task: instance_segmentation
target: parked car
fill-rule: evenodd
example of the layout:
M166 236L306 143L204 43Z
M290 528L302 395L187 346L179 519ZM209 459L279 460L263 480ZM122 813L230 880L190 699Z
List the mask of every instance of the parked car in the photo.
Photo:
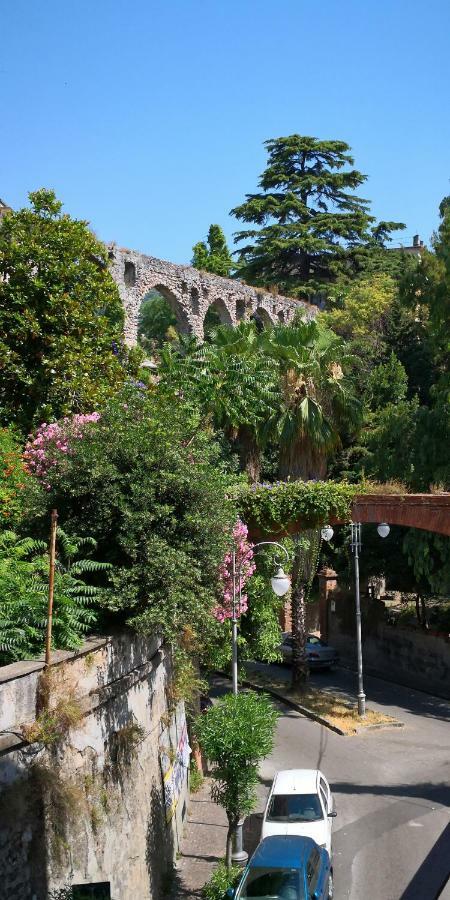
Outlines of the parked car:
M336 815L333 805L333 800L328 782L322 772L316 769L292 769L277 772L270 791L263 818L262 833L263 838L273 835L298 835L310 837L322 848L326 849L331 859L332 851L331 846L332 820Z
M319 847L311 838L295 836L275 836L262 839L248 864L236 889L230 888L225 896L239 900L247 900L247 898L259 898L259 900L319 900L331 900L333 893L333 885L330 861L327 851Z
M339 658L337 650L326 643L326 642L314 635L308 635L307 640L306 649L308 662L310 669L322 669L329 668L338 662ZM293 644L292 633L284 633L281 648L281 652L283 657L283 661L288 663L292 662Z

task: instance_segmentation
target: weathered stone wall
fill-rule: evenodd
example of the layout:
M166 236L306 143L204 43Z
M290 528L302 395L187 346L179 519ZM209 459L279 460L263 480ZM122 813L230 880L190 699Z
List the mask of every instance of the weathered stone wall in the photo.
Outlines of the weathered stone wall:
M427 633L415 628L379 622L369 629L363 626L363 663L365 672L388 678L410 687L427 691L450 699L450 643L447 636ZM356 665L356 641L353 628L354 616L354 606L349 597L337 592L329 596L328 623L328 641L338 649L343 662L352 666ZM340 608L342 604L346 605L345 616Z
M213 305L223 323L234 325L256 313L264 323L290 322L296 310L301 309L306 319L314 317L318 310L310 304L275 295L242 284L238 281L224 278L197 270L192 267L178 265L151 257L135 251L119 248L112 243L109 248L111 272L118 286L125 311L125 336L127 343L131 346L137 343L139 310L144 296L152 289L157 289L167 300L177 319L177 325L181 333L193 334L202 339L204 318L209 307Z
M40 735L27 734L31 744L23 741L22 726L35 724L39 694L47 682L42 677L42 663L17 663L0 669L0 900L65 900L64 889L74 885L109 883L111 899L120 900L157 900L163 896L164 881L178 849L187 802L189 752L183 704L169 711L166 690L171 662L159 639L147 639L126 633L115 637L89 641L79 654L58 653L50 674L50 714L62 730L62 739L48 744L52 721L46 721ZM73 725L68 728L64 719L71 712Z

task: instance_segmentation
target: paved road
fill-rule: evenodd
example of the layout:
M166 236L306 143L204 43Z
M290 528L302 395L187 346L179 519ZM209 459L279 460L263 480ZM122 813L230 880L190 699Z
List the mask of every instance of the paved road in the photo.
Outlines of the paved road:
M331 783L338 815L334 822L334 850L335 900L432 900L439 896L444 900L450 900L450 883L440 891L450 871L450 703L379 679L366 678L368 704L397 716L405 723L405 727L385 729L353 737L341 737L283 707L278 727L275 751L262 766L258 810L246 827L249 849L255 843L266 796L275 771L282 768L297 767L320 767ZM312 683L348 692L354 688L355 675L341 669L331 673L317 673L312 676Z

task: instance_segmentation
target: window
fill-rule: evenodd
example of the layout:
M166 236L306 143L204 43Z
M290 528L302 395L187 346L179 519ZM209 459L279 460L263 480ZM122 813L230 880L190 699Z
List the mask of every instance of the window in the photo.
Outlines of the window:
M320 855L317 850L313 850L311 853L307 863L306 869L307 881L309 897L312 898L318 884L320 873Z
M247 898L259 898L259 900L272 900L277 897L281 900L305 900L304 890L300 878L300 872L296 869L267 869L255 867L250 869L240 890L238 896L239 900L247 900Z
M318 647L323 646L327 646L327 644L322 640L316 636L314 635L311 635L307 636L307 643L312 645L316 645Z
M270 804L266 821L287 822L308 822L321 820L324 818L318 795L316 794L298 794L293 795L273 795Z
M127 287L131 287L135 285L136 281L136 268L133 262L127 260L125 261L124 274L124 282Z
M72 895L72 900L111 900L110 882L104 882L98 883L72 885L71 889Z
M320 778L320 790L323 802L325 807L325 811L328 812L329 802L329 791L327 786L323 778Z

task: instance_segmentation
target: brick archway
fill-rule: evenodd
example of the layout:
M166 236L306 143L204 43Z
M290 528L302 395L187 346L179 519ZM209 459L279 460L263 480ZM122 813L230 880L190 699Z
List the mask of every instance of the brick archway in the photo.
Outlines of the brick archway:
M383 494L361 495L356 497L352 507L352 521L366 523L375 523L386 522L392 525L412 527L444 535L450 536L450 493L442 494L411 494L395 495Z
M384 522L393 525L417 528L444 535L450 537L450 492L440 494L377 494L357 495L353 502L349 520L339 520L331 517L330 524L334 525L345 524L349 521L378 524ZM276 540L283 536L297 533L307 527L301 520L293 520L281 530L275 533L263 531L249 523L249 536L251 540L268 539Z

